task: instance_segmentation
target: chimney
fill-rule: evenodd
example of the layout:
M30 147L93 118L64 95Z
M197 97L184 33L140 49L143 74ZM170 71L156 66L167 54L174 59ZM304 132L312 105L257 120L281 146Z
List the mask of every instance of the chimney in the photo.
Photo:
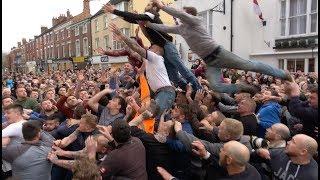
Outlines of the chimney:
M71 15L69 9L67 9L66 16L67 14L67 18L71 18Z
M41 26L41 34L47 30L48 30L48 28L44 26Z
M55 26L57 23L57 19L53 17L52 20L52 26Z
M18 47L21 47L21 42L18 42Z
M83 0L83 13L87 15L91 14L90 13L90 0Z
M25 45L27 43L26 38L23 38L22 40L22 44Z

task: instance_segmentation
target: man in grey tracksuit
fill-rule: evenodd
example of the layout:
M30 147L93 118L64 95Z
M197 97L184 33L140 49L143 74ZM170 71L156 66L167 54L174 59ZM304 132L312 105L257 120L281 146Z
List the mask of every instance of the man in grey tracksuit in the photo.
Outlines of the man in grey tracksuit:
M231 94L241 91L255 92L256 91L254 87L242 84L226 84L221 82L221 68L230 68L257 72L287 80L291 80L289 74L282 70L256 61L247 60L240 57L225 49L214 41L203 25L201 17L197 17L197 10L193 7L184 7L184 11L180 11L172 7L166 6L159 0L153 0L154 4L167 13L175 17L180 19L181 23L180 25L168 26L162 24L146 23L146 26L155 30L162 32L172 33L181 35L186 41L192 51L200 56L207 64L207 70L206 74L212 88L219 92L224 92Z

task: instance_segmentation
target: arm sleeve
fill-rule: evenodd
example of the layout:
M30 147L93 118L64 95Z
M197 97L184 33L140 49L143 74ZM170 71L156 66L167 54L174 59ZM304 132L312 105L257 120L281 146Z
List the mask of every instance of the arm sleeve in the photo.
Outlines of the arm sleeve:
M169 148L175 151L180 152L185 152L187 151L185 146L184 145L180 140L169 138L168 137L166 143L169 147Z
M160 56L153 52L148 50L146 50L146 59L151 62L158 61L158 59L162 56Z
M136 25L137 21L148 21L152 20L148 15L144 14L137 14L129 12L125 12L117 10L114 10L113 14L117 15L118 16L123 17L124 20L130 23L135 23Z
M162 24L149 23L148 26L149 27L155 30L163 32L170 33L179 34L179 30L180 26L169 26Z
M232 106L224 105L223 103L219 102L218 104L218 108L219 108L221 112L225 112L233 114L237 113L237 111L238 107L236 106Z
M314 110L310 107L305 106L305 102L302 101L298 98L300 97L294 97L292 98L291 98L288 105L288 109L290 113L291 114L296 117L300 119L306 119L306 115L307 116L311 114L312 115L318 111Z
M197 140L201 142L205 147L207 151L211 153L212 155L216 155L219 154L220 149L221 145L218 143L214 143L214 144L207 141L201 140L190 134L186 133L187 132L180 130L182 131L177 132L176 137L182 142L186 148L187 151L190 152L192 151L191 144L192 142Z
M175 9L175 8L167 6L165 6L162 10L171 15L174 17L181 18L179 19L185 23L192 24L198 23L199 19L195 16L189 14L183 11Z
M105 55L116 57L122 56L126 56L130 54L124 49L120 49L122 50L115 50L109 51L111 50L106 51Z
M22 130L17 128L13 126L10 126L9 124L9 126L2 130L2 137L9 137L20 136L21 133L17 132L20 130L20 131Z
M61 97L58 101L56 105L57 109L62 112L63 112L65 108L64 105L65 101L66 103L67 97L65 96L61 96Z

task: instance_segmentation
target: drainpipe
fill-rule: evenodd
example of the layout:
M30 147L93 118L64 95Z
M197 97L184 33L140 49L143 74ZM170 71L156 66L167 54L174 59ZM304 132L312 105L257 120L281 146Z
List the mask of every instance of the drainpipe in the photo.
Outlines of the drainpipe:
M233 0L231 0L231 6L230 21L231 25L230 26L230 50L232 53L233 49Z

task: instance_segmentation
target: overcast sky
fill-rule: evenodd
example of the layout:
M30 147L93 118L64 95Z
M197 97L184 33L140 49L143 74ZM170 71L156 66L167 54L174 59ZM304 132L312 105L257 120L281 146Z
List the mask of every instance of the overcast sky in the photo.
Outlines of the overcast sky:
M17 42L22 40L22 38L31 39L36 35L40 34L40 26L46 26L50 28L52 24L52 17L56 17L60 14L66 14L67 9L69 9L71 14L74 16L82 12L83 4L82 0L2 0L2 51L6 52L10 51L11 47L17 46ZM102 6L104 4L110 0L94 0L90 2L90 10L92 15L96 13Z

